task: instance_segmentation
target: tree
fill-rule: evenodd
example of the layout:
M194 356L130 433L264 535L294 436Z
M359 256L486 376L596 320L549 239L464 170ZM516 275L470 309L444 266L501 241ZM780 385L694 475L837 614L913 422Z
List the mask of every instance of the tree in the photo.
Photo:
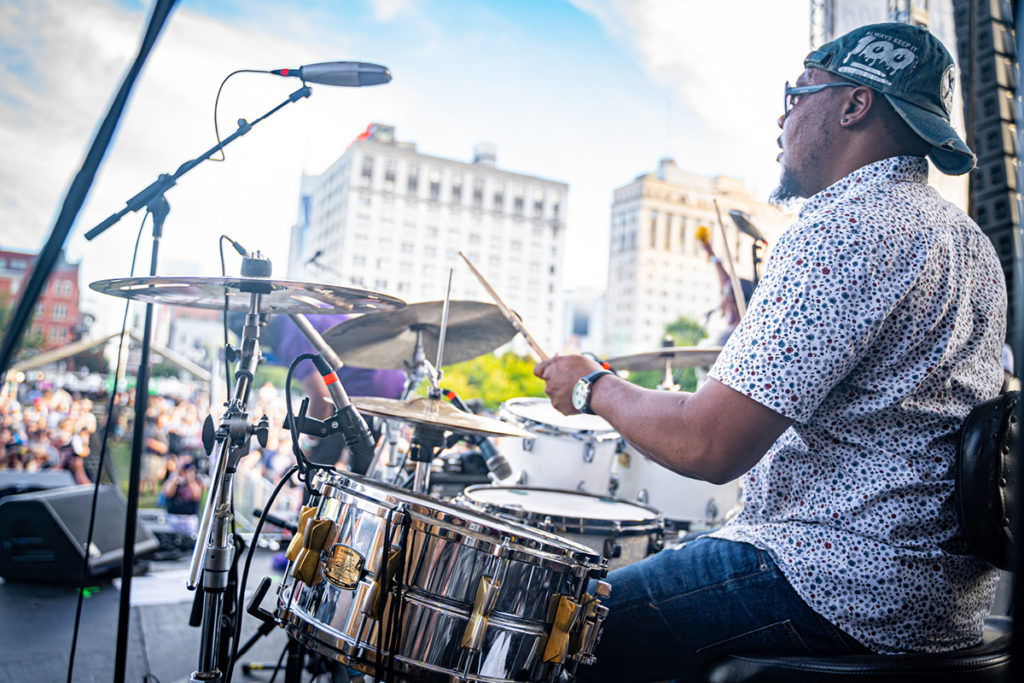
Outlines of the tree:
M441 386L456 392L464 400L480 398L488 409L494 410L508 399L519 397L535 397L544 396L544 382L533 375L534 360L509 351L500 356L487 354L471 360L445 367ZM420 387L421 393L425 393L425 387Z
M693 346L706 336L706 331L699 323L684 316L666 326L665 335L671 337L675 346ZM661 382L664 376L664 370L630 372L629 381L640 386L648 388L656 388ZM680 385L681 390L691 392L696 391L696 374L694 368L674 369L674 382Z

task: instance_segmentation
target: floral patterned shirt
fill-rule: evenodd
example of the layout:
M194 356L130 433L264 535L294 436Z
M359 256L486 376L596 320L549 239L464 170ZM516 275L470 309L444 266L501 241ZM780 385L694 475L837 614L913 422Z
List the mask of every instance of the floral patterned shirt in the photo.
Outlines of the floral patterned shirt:
M927 186L927 161L914 157L893 157L862 167L810 198L774 249L746 314L709 375L795 422L743 478L745 504L741 512L713 536L750 543L769 552L797 593L818 613L876 652L945 651L977 644L994 596L996 572L969 552L954 511L954 460L958 428L973 407L998 393L1002 379L1001 352L1005 331L1006 295L1004 277L991 243L971 219Z

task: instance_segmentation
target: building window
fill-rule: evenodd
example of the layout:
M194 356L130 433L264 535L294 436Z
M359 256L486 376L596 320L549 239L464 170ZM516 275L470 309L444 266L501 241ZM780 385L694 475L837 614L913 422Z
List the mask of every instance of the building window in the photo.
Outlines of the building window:
M483 183L482 179L475 179L473 185L473 207L478 209L482 208L483 198Z
M518 217L522 217L524 210L524 200L522 196L517 196L514 200L514 215Z
M495 211L502 211L504 207L504 186L500 184L496 184L493 199L493 207Z
M658 214L656 210L651 210L650 213L650 241L649 239L650 248L654 249L657 248L657 222Z
M34 317L45 317L45 305L42 303L37 303L35 308Z
M396 179L397 163L392 159L387 159L385 167L384 179L385 187L388 189L393 189Z
M418 169L414 167L410 168L408 178L407 190L409 194L416 194L418 190Z
M458 176L452 178L451 195L451 202L454 204L460 204L462 196L462 178Z
M64 320L67 318L68 310L67 306L62 304L58 304L53 307L53 319L58 320Z
M429 190L430 192L430 199L434 201L438 201L440 194L440 181L431 181Z
M372 181L373 169L374 162L373 157L369 156L363 157L361 174L364 185L370 185Z
M543 216L543 210L544 204L542 199L534 201L534 217L539 218Z
M671 229L673 216L670 214L666 214L665 220L664 243L664 249L666 252L671 251L672 231Z
M10 263L10 268L13 270L26 270L26 261L22 260L12 260Z
M414 244L411 242L402 242L401 247L401 251L404 253L412 253L414 250Z

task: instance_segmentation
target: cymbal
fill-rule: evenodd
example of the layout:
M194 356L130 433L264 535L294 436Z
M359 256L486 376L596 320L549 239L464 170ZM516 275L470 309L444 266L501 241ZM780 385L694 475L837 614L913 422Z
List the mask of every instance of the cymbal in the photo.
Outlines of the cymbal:
M674 368L709 366L713 364L722 350L722 347L666 347L654 351L628 355L610 359L606 361L616 370L643 371L664 370L667 362Z
M341 323L324 332L324 338L344 362L355 366L379 369L400 369L413 360L418 332L422 332L422 343L425 356L432 363L436 360L443 301L413 303L401 309L379 315L356 318ZM491 351L512 339L516 330L493 304L475 301L450 301L444 353L443 366L477 357Z
M425 397L415 397L406 401L376 397L352 397L351 401L359 411L386 418L392 418L418 425L437 427L452 431L487 436L508 436L535 439L535 435L514 425L494 418L461 411L449 403L442 400Z
M250 293L254 291L262 293L259 313L318 314L343 313L365 313L394 310L405 306L405 302L397 298L365 290L329 285L245 277L159 277L118 278L96 281L89 285L93 290L110 295L150 303L184 306L196 308L223 310L227 294L229 310L245 311L249 309Z

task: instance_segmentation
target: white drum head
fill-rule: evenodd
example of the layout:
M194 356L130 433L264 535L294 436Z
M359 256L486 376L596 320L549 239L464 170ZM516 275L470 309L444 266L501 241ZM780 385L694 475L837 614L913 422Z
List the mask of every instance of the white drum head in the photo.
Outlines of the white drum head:
M548 398L537 398L523 397L508 400L502 405L503 409L518 419L553 426L568 432L592 432L601 433L614 431L610 424L599 416L582 414L567 416L562 414L552 406Z
M567 491L508 487L482 487L468 489L463 495L474 503L504 510L522 510L551 517L615 521L651 521L661 517L658 513L645 507L625 501L605 497Z

